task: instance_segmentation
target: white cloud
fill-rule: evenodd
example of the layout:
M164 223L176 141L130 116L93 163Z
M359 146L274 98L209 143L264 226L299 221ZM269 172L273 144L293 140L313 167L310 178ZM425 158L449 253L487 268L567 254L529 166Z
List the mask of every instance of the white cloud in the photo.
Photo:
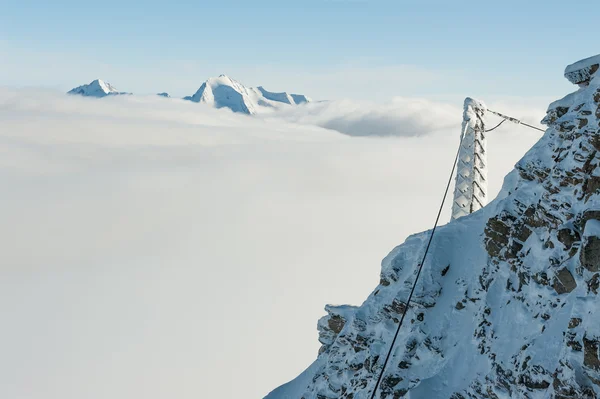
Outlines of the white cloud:
M420 99L402 98L398 97L386 104L380 104L348 101L348 100L312 103L299 107L284 109L274 116L289 121L311 125L316 125L352 136L419 136L459 126L462 119L460 107Z
M296 107L283 108L277 112L264 116L268 120L273 119L308 125L316 125L354 137L370 136L389 137L387 136L409 137L433 134L452 129L459 130L462 119L462 102L452 103L405 97L396 97L386 103L361 102L346 100L315 102ZM545 108L538 106L544 102L538 99L495 98L487 106L497 111L540 127L539 121L545 113ZM502 120L493 114L488 114L487 122L490 129ZM497 134L515 129L515 125L507 127L492 133Z
M433 221L458 140L458 129L443 130L417 137L431 126L439 129L456 122L450 106L432 110L445 123L427 121L420 101L404 99L382 110L366 110L344 103L306 108L315 114L286 114L287 122L273 117L265 120L154 97L124 97L93 100L44 92L1 89L0 94L0 186L5 188L0 199L0 243L0 312L4 317L0 336L0 397L39 399L104 398L257 398L296 375L317 356L316 322L325 303L360 303L378 282L379 261L408 234L428 228ZM490 138L490 190L497 193L503 176L539 135L512 127ZM374 133L399 137L353 138L307 124L332 124L349 134ZM410 130L406 135L394 125Z

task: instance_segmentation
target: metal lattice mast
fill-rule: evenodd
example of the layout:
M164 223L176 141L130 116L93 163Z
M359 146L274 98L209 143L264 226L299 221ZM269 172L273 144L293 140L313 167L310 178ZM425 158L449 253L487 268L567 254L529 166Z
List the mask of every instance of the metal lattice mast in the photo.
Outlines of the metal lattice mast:
M487 204L487 171L485 125L484 119L487 108L482 102L467 97L464 104L461 145L457 167L456 181L451 219L453 220L477 211Z

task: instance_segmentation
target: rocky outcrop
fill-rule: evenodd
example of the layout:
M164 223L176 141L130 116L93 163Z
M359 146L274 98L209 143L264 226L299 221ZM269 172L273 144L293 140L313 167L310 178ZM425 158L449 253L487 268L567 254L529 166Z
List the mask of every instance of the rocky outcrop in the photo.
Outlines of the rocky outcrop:
M585 268L591 272L600 272L600 220L592 219L585 224L584 239L580 254L581 263Z
M329 305L325 307L328 315L320 319L317 326L319 333L319 340L323 346L320 351L321 352L327 350L333 343L346 324L347 320L351 319L355 307L349 306L333 306Z
M360 307L348 309L328 308L329 315L319 321L320 338L323 345L320 354L300 384L296 381L270 393L269 399L369 398L402 314L407 315L375 398L446 399L497 399L514 398L533 399L600 398L600 298L600 146L600 79L598 71L600 56L567 67L565 76L581 86L579 90L550 105L544 121L549 127L540 140L519 162L507 177L499 197L480 211L438 228L410 306L405 305L430 231L414 235L392 251L382 262L381 283Z
M563 294L571 292L578 286L572 274L567 268L563 268L557 272L554 282L553 287L558 294Z

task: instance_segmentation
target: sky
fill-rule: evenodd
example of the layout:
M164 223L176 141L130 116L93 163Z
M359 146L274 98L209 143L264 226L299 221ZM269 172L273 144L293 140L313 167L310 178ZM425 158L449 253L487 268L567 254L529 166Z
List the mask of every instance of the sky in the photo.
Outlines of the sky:
M121 90L142 93L168 92L177 96L191 95L208 77L225 73L250 86L263 85L270 90L304 93L317 99L363 98L380 101L396 96L416 96L432 98L497 97L555 97L570 86L560 79L565 65L595 53L594 21L586 17L600 14L600 3L590 0L569 7L560 1L514 1L469 3L425 0L319 0L285 1L280 0L183 2L179 1L76 1L2 0L0 18L0 85L15 87L43 86L63 91L100 77Z
M600 5L590 1L567 7L563 2L504 2L502 6L428 1L321 1L117 2L0 0L0 187L9 187L0 198L0 315L0 397L33 399L258 398L298 375L316 358L318 347L316 324L326 304L360 304L378 283L381 259L410 234L431 228L457 143L464 96L482 98L491 108L536 124L544 115L547 104L576 89L561 76L567 64L595 53L593 29ZM159 98L151 93L167 91L176 96L192 94L206 78L226 73L247 85L307 94L313 98L333 100L251 117L180 100ZM540 136L540 132L505 124L488 137L490 197L498 193L505 175ZM91 99L63 95L66 90L100 77L122 90L147 95ZM441 218L449 220L449 203Z

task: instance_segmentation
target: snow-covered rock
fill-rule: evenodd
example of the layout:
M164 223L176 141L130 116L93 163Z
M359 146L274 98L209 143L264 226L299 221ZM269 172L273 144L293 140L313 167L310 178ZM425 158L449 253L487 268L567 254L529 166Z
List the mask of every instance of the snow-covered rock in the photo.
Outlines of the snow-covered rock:
M209 79L201 85L194 95L185 97L185 100L206 104L218 108L228 108L235 112L243 113L251 115L259 113L263 110L276 109L281 107L305 103L312 100L304 95L269 92L261 86L254 88L247 87L235 80L225 75L221 75L218 77Z
M103 97L111 95L119 95L130 94L132 93L120 92L114 87L107 82L105 82L99 79L97 79L88 84L82 85L71 90L66 94L73 94L91 97Z
M566 67L564 74L567 79L574 84L587 85L592 76L598 69L600 65L600 55L596 55L577 62Z
M535 399L600 398L600 392L600 246L600 78L595 61L588 60L569 69L566 74L575 84L585 83L577 92L552 104L544 120L549 127L542 138L518 163L506 178L499 198L480 210L437 229L411 304L406 304L430 231L413 235L383 259L380 283L361 306L327 306L328 315L318 321L319 339L323 345L315 362L300 376L269 394L268 399L366 399L370 396L402 314L408 312L375 398L446 399Z

